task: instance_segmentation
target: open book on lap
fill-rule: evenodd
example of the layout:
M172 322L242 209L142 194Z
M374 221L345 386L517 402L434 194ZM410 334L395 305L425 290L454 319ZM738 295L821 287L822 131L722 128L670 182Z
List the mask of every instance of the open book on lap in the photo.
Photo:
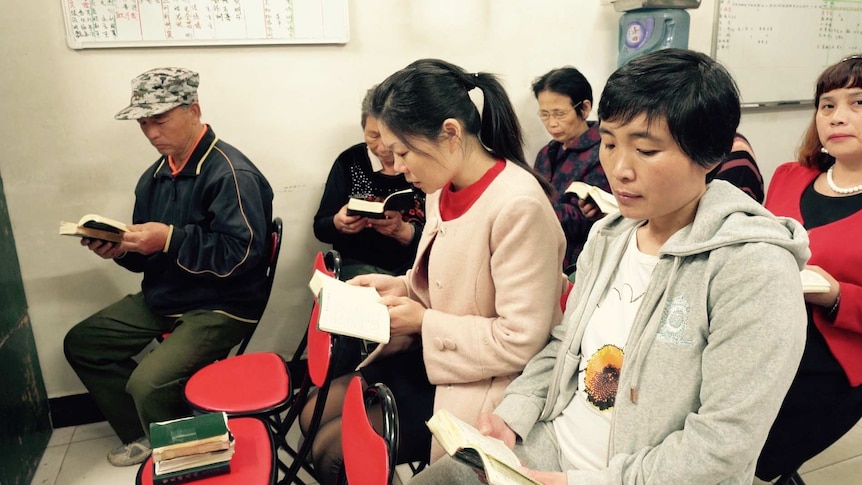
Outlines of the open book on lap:
M114 242L122 242L123 233L128 231L127 224L95 214L87 214L82 217L76 222L60 222L59 234Z
M369 218L380 219L386 218L384 212L387 210L398 211L407 210L414 207L415 191L411 187L391 194L381 201L368 200L357 197L350 197L347 204L347 215L352 216L361 216Z
M620 210L618 204L614 196L600 188L581 181L574 181L569 186L565 192L574 194L579 198L591 202L597 206L602 213L607 214Z
M426 424L434 437L448 454L468 465L484 472L488 485L542 485L524 474L519 471L521 464L515 453L501 441L495 438L481 434L476 428L459 419L444 409L438 409Z
M309 285L310 290L317 295L320 303L320 313L318 323L318 328L323 331L367 340L384 344L389 342L390 336L390 325L388 308L379 302L380 296L374 288L351 285L315 270Z

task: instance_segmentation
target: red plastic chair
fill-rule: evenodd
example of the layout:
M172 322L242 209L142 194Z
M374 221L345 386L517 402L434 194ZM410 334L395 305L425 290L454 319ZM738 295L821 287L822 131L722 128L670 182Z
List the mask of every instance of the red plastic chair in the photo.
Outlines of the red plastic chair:
M315 299L308 323L308 330L291 362L285 362L280 355L272 352L249 353L229 358L209 365L199 370L190 378L185 387L185 399L194 410L202 412L225 412L230 416L254 416L265 420L270 426L277 445L294 458L299 454L286 443L286 435L304 405L310 385L306 360L301 358L313 328L316 332L319 309ZM319 252L315 260L315 268L335 277L340 271L340 256L335 250L326 255ZM290 466L278 460L279 469L287 473ZM294 388L297 382L302 383L297 393ZM292 480L301 483L294 472ZM285 410L289 410L287 417L282 418ZM306 465L305 470L311 473L311 468ZM304 459L295 461L304 465Z
M345 348L350 338L332 334L318 329L317 322L320 308L315 304L312 319L308 326L307 337L308 373L296 395L285 419L278 442L284 445L293 459L289 465L278 460L278 465L286 474L279 483L284 484L299 482L298 475L300 469L304 468L311 473L306 462L318 430L335 370L341 366L341 360L346 354ZM307 402L308 394L312 387L317 387L317 394L311 420L300 447L294 454L286 444L286 435Z
M376 484L392 484L396 465L398 444L400 440L397 407L394 398L389 388L381 383L377 383L362 391L362 379L358 375L350 381L343 406L342 419L342 444L344 463L344 474L342 480L346 477L346 481L355 485ZM379 402L382 413L382 432L378 433L374 428L368 415L369 408Z
M561 296L560 301L560 305L563 312L565 312L567 305L567 301L570 294L574 287L574 283L568 280L567 286Z
M267 426L263 421L253 418L231 418L228 422L228 426L236 441L235 452L231 460L231 471L227 474L195 480L194 483L202 485L267 485L275 483L276 474L275 455L272 437ZM152 485L154 481L153 473L154 471L152 455L138 469L136 480L136 485Z
M297 347L294 351L291 359L287 364L291 375L295 382L302 382L308 371L307 361L305 357L305 353L307 345L308 337L307 332L303 336ZM342 262L339 251L331 250L324 253L319 252L316 257L314 263L314 269L334 278L340 279ZM317 305L316 298L312 305Z
M271 425L274 433L284 426L278 415L289 406L294 395L293 383L305 381L307 363L302 357L308 337L306 332L290 363L286 364L279 354L268 352L253 353L229 358L204 367L190 378L185 387L185 399L193 409L204 412L225 412L230 416L256 416L266 419ZM332 250L329 255L317 253L314 268L333 276L340 273L340 255ZM308 325L317 320L317 303L315 299ZM333 268L327 266L326 259L332 260Z

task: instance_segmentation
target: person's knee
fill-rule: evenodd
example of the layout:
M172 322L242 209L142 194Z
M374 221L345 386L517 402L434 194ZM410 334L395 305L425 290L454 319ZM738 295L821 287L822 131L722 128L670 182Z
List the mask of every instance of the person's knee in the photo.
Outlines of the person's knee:
M317 389L311 391L305 404L300 412L299 421L301 431L305 436L308 432L316 405L317 395Z
M343 457L341 439L341 424L340 419L321 426L312 444L311 451L311 456L315 470L317 471L317 478L322 485L336 483L343 463Z
M436 462L430 465L413 477L410 481L411 485L415 484L420 485L426 484L430 485L442 483L462 483L467 484L474 483L478 484L481 483L476 472L472 469L461 463L454 460L446 455Z
M64 338L64 353L68 362L73 363L79 361L82 356L85 356L89 353L82 351L88 343L86 332L82 328L80 324L78 324L68 331Z
M132 373L126 384L126 392L131 395L136 404L144 403L155 391L155 387L145 373L139 372L137 368L136 371Z

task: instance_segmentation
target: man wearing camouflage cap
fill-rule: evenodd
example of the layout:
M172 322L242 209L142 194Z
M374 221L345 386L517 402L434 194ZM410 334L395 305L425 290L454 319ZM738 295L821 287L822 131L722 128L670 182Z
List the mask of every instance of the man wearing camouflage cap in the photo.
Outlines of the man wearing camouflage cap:
M184 383L200 367L226 356L238 342L250 335L265 306L268 228L272 217L273 191L264 176L239 150L220 140L209 126L202 123L198 96L199 74L183 68L158 68L146 72L133 79L131 103L114 117L121 120L137 120L142 131L161 156L138 180L132 223L120 244L85 238L81 243L98 255L134 272L143 272L142 292L126 297L75 325L64 338L66 357L123 443L108 454L108 460L117 467L142 463L151 452L147 434L150 423L190 415L182 396ZM137 364L131 359L165 331L172 334Z

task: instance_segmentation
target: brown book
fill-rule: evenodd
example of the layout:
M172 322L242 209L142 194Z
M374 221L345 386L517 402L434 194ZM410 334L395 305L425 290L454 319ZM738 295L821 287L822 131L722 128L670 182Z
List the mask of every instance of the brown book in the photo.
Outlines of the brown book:
M175 473L209 465L224 463L229 463L235 452L235 441L231 440L227 448L181 456L169 459L154 460L154 474L158 476L163 476L171 473Z
M127 225L121 222L94 214L88 214L81 217L78 222L60 222L59 234L84 238L96 239L113 242L122 242L123 233L129 230Z
M183 483L195 481L214 476L231 473L230 461L223 461L219 462L197 466L174 472L165 473L159 474L154 471L152 483L156 485L175 485ZM153 465L158 468L158 461Z

